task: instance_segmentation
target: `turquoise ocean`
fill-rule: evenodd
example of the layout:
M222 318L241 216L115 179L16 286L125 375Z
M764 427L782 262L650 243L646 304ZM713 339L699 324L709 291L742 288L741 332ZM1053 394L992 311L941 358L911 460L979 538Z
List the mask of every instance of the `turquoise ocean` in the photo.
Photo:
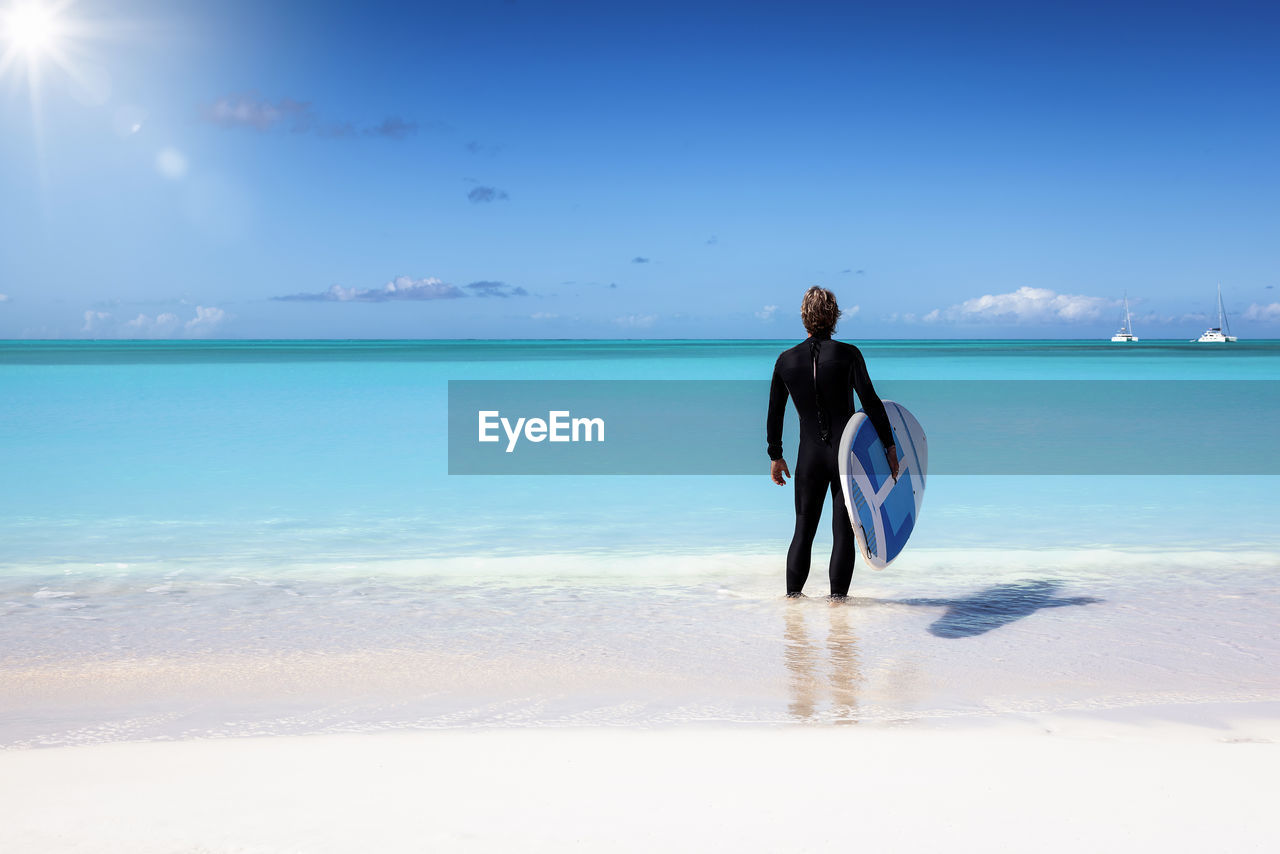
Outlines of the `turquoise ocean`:
M414 726L910 719L1016 710L1280 700L1274 625L1280 613L1280 480L1273 474L939 475L931 479L920 522L904 557L880 574L859 563L848 608L824 604L827 525L820 531L806 603L781 599L783 563L793 521L790 490L769 483L761 400L758 476L460 476L447 473L447 396L449 380L767 380L783 341L0 341L0 680L7 688L0 744L23 746L113 739ZM909 380L1238 381L1280 381L1280 341L1244 342L1224 348L1176 342L858 341L878 386ZM1150 429L1202 434L1206 459L1231 457L1231 413L1189 398L1184 413ZM1280 398L1267 392L1255 404L1280 424ZM1101 639L1148 639L1120 656Z

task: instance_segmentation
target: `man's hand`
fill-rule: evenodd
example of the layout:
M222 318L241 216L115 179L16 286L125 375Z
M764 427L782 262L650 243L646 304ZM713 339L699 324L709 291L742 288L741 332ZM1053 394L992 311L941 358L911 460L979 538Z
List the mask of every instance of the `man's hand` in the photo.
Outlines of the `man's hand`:
M896 451L896 446L890 446L886 451L886 455L889 467L895 483L899 475L899 463Z
M787 482L784 477L791 477L791 474L784 459L780 458L771 462L771 475L773 482L779 485L786 485Z

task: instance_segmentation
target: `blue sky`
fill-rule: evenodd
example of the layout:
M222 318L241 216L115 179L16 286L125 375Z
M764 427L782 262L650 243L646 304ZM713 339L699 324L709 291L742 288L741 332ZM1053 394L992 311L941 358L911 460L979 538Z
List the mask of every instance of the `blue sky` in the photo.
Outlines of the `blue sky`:
M799 296L812 283L833 288L846 308L845 338L1093 337L1113 332L1126 291L1142 336L1188 338L1204 329L1221 281L1235 332L1252 337L1280 337L1280 116L1274 100L1280 77L1280 6L1263 3L651 3L459 2L455 3L187 2L59 2L55 52L21 49L8 28L0 81L0 337L794 337Z

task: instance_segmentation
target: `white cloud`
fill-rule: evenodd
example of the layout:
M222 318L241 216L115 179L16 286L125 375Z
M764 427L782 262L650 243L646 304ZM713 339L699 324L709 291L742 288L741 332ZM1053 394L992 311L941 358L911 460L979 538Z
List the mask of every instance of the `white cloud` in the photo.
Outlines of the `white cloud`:
M416 279L406 276L398 276L382 288L362 289L334 284L328 290L317 293L303 293L274 297L273 299L283 301L384 302L389 301L412 301L459 298L465 296L462 290L437 278L432 277Z
M169 147L159 151L156 156L156 169L165 177L176 180L185 176L188 170L188 162L186 157L176 149Z
M842 310L842 316L846 318L856 316L860 311L860 305L854 305L850 307Z
M84 312L84 324L81 331L84 333L90 333L101 329L105 321L111 318L111 314L106 312L88 310Z
M166 338L177 337L179 332L185 337L200 337L205 336L228 317L221 308L196 306L194 317L184 323L176 313L163 312L153 316L141 313L129 320L120 320L108 312L89 310L84 312L84 323L81 332L99 337L124 338Z
M759 311L755 312L755 316L763 321L772 321L778 309L778 305L766 305Z
M542 312L537 312L530 315L530 318L536 320L551 320L556 319L560 316L556 313Z
M225 319L226 315L222 309L215 307L206 307L197 305L195 317L184 325L187 336L198 337L208 334Z
M281 99L274 103L248 95L236 95L220 98L207 109L207 116L211 122L229 127L242 126L264 131L284 121L293 124L295 130L304 130L311 122L311 104L288 98Z
M153 318L144 314L140 314L135 318L125 323L124 327L128 337L168 337L180 326L180 319L174 313L160 313Z
M1119 304L1113 300L1082 295L1060 294L1048 289L1023 286L1012 293L984 295L944 309L935 309L924 315L922 320L929 323L942 322L1032 323L1072 323L1096 320Z
M621 326L633 328L648 328L652 326L657 319L657 315L629 315L616 318L614 322Z
M1280 321L1280 302L1276 302L1267 305L1251 304L1242 316L1245 320L1268 322L1273 322Z
M0 303L6 302L9 298L7 294L0 293Z
M419 122L407 121L398 116L388 116L376 125L359 127L352 121L326 119L317 114L311 103L285 97L272 102L252 93L224 96L205 109L205 116L208 121L226 128L251 128L263 133L278 128L287 128L295 133L310 133L323 137L338 138L360 136L402 140L418 132ZM427 127L442 128L439 122L430 122Z
M529 296L528 292L524 287L512 286L500 281L483 280L470 283L464 287L473 295L482 298L490 297L507 298L515 296Z

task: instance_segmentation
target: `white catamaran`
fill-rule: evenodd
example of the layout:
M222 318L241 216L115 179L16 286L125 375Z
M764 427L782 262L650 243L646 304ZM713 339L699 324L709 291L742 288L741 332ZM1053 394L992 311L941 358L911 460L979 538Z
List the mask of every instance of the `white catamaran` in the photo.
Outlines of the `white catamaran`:
M1218 307L1219 321L1218 325L1205 331L1195 342L1200 343L1222 343L1237 342L1237 337L1231 335L1223 304L1220 283L1218 289Z
M1126 294L1124 300L1125 311L1120 330L1109 339L1113 342L1138 342L1139 338L1133 334L1132 326L1129 308Z

